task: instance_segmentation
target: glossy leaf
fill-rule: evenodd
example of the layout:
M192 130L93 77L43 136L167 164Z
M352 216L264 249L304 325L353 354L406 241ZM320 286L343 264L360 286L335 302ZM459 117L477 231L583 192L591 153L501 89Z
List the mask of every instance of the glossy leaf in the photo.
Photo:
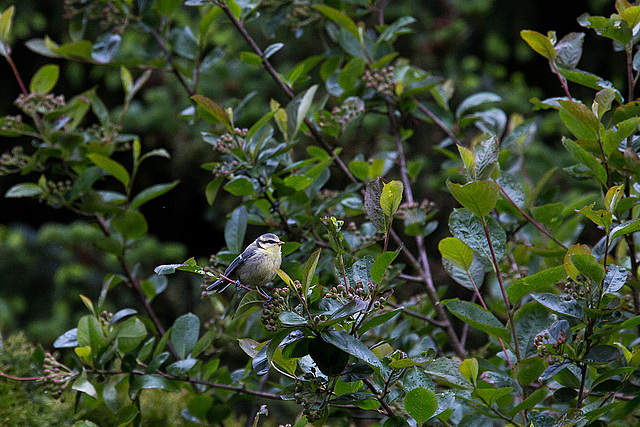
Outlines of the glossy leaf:
M246 205L241 205L233 211L231 217L225 225L224 237L227 247L231 253L238 254L243 251L243 245L248 219Z
M329 6L317 4L313 6L313 7L325 16L333 21L341 27L347 30L351 35L357 39L360 39L358 28L351 18L342 12Z
M225 111L214 101L202 95L194 95L190 98L194 101L207 113L213 118L217 121L221 123L229 130L231 130L231 123L230 119ZM208 117L202 117L206 119Z
M129 185L130 176L127 170L121 164L110 158L96 153L86 155L96 165L104 170L115 178L119 181L126 187Z
M199 337L200 329L200 321L198 317L190 312L179 317L174 323L171 332L171 341L179 357L184 359L191 351L197 342Z
M549 60L554 60L557 54L557 53L553 45L547 36L544 35L535 31L527 30L522 30L520 33L521 36L530 47L536 52Z
M495 181L487 180L473 182L463 185L458 184L447 181L447 187L457 201L464 207L479 217L484 217L493 210L497 201L499 194L499 187Z
M30 82L29 87L30 92L35 92L45 94L50 92L58 81L59 73L59 65L48 64L43 66L35 73Z
M406 394L404 401L405 408L407 412L419 425L425 422L434 415L438 407L438 400L436 394L432 391L424 387L417 387Z
M372 353L370 349L359 340L353 336L342 330L332 331L323 331L321 335L323 340L339 348L365 362L376 367L380 367L381 365L380 360Z
M511 336L509 332L493 314L476 304L458 299L452 299L440 302L447 307L450 312L460 319L468 324L472 327L487 333L492 336L497 338L501 338L509 343Z
M563 296L549 293L534 293L530 296L538 302L552 311L572 317L580 319L584 317L583 311L578 302L572 299L567 299Z
M528 294L557 283L566 278L566 272L564 266L558 266L546 269L529 276L527 276L517 280L507 288L506 292L509 300L514 303L518 302L523 297Z
M383 184L382 192L380 198L380 205L384 214L388 218L393 217L397 211L403 197L403 186L402 182L396 180Z

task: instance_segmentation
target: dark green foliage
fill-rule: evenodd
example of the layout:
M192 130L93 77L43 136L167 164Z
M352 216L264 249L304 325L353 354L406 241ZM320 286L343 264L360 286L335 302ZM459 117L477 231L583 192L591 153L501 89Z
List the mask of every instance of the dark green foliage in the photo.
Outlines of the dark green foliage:
M383 1L265 2L166 0L65 2L66 34L26 41L30 51L51 59L27 77L14 63L19 8L6 7L0 16L0 50L19 86L15 115L2 117L0 135L15 144L0 159L7 202L38 200L51 212L67 211L77 223L41 226L36 233L5 226L0 229L0 330L18 329L25 318L30 335L60 350L54 356L14 338L0 342L0 386L7 387L9 420L30 424L20 403L33 398L44 420L79 419L77 425L217 424L241 414L255 423L272 408L271 422L352 425L355 413L386 426L415 424L540 426L633 425L637 416L638 312L637 246L640 163L637 137L640 120L634 90L640 68L634 31L640 26L640 7L619 0L611 17L582 15L577 22L621 51L628 89L577 67L590 40L579 32L562 36L521 30L522 42L546 60L565 97L531 100L534 110L551 110L533 118L522 83L488 89L476 80L473 56L442 76L414 51L416 43L455 43L467 27L466 18L487 11L487 1L455 2L449 25L434 32L431 8ZM199 295L244 248L250 236L268 230L281 233L284 259L273 286L260 290L233 283L222 293ZM194 233L212 255L207 261L192 249L150 237L150 232L167 236L178 231ZM61 96L63 79L73 76L74 65L86 64L110 91L82 82ZM156 225L165 203L197 192L200 206L181 206L165 227ZM205 199L220 239L216 241L193 222L192 210L201 218ZM507 60L497 31L487 38L486 50L496 62ZM33 391L40 384L54 396L76 403L70 408ZM500 75L495 62L483 70L491 83Z

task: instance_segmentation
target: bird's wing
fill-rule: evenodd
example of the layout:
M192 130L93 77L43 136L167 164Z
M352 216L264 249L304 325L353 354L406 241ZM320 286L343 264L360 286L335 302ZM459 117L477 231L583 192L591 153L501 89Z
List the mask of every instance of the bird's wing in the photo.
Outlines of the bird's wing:
M228 277L241 265L255 254L255 252L250 254L246 254L245 251L233 260L232 262L227 268L224 273L224 275Z

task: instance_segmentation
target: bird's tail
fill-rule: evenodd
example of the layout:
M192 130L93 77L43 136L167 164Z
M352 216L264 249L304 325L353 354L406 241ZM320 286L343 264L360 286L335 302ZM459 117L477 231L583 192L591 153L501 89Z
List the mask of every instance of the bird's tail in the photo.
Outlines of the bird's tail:
M230 283L231 282L229 282L225 280L217 280L217 281L207 287L206 290L208 292L221 292L225 290Z

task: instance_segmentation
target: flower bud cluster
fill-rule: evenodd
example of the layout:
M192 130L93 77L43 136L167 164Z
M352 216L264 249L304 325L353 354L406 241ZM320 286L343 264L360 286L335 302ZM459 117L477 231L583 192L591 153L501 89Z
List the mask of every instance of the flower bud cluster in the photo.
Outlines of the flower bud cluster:
M218 163L212 168L212 173L216 178L221 177L227 177L231 175L237 169L239 164L237 160L232 160L234 161L222 163Z
M36 92L33 92L28 94L20 94L15 103L16 106L28 114L40 113L45 114L57 110L65 105L65 99L63 95L57 96L53 94L44 94Z
M290 294L290 289L285 287L274 289L272 298L264 303L263 312L262 310L261 321L267 331L274 331L278 329L278 318L281 313L289 309L288 302L288 298Z
M365 110L365 104L363 100L357 97L353 96L348 98L339 106L335 106L331 111L330 117L325 112L325 115L320 117L318 124L321 127L328 126L334 124L340 125L342 131L344 131L348 125L359 117Z
M39 196L39 200L46 201L50 204L57 204L63 202L64 197L67 193L71 191L73 184L72 180L58 181L47 180L43 192Z
M373 88L379 93L390 96L394 95L395 83L393 78L394 66L389 66L381 69L373 69L372 71L366 70L363 77L366 86Z
M70 20L79 15L83 15L83 19L88 20L99 20L99 26L103 31L112 27L120 33L127 21L125 13L116 5L116 1L112 0L94 0L90 1L84 0L64 0L64 6L63 19Z
M100 319L101 322L103 327L107 330L108 330L109 326L109 324L113 318L114 314L105 310L103 310L101 314Z
M0 176L7 175L13 173L21 172L28 163L31 158L24 153L23 147L19 146L14 146L11 151L11 153L3 153L0 157Z
M22 115L18 115L14 116L8 115L4 117L4 120L1 127L1 131L8 132L18 132L20 125L22 122Z
M51 393L53 397L57 398L61 396L63 392L66 388L70 381L75 376L74 372L70 371L67 367L58 362L52 354L47 352L44 360L43 369L44 393Z

